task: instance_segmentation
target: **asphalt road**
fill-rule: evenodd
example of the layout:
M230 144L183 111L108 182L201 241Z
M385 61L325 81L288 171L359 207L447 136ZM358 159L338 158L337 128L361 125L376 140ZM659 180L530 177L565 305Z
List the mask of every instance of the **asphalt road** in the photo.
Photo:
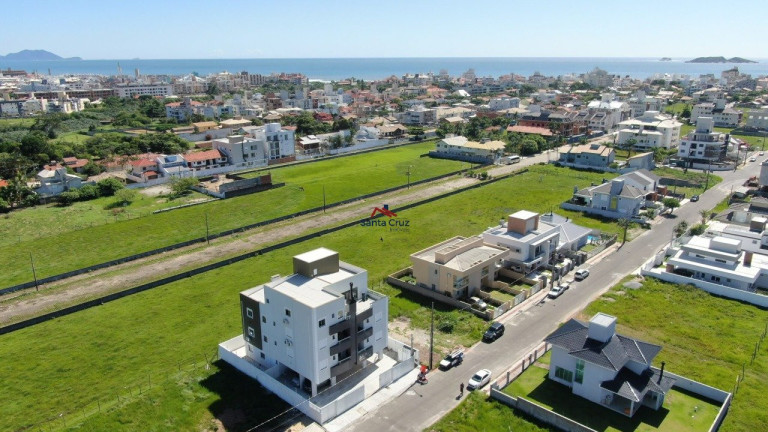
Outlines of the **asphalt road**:
M464 363L448 371L435 370L429 373L429 383L425 385L416 384L400 396L361 419L347 430L369 432L420 431L430 426L459 404L459 383L466 383L473 373L480 369L487 368L493 372L492 382L502 373L533 351L538 344L562 322L567 321L625 276L635 271L653 254L669 242L675 225L684 220L690 225L700 222L699 211L711 209L750 176L759 174L759 162L749 162L737 171L716 172L724 181L703 193L698 202L686 202L671 215L654 224L652 228L612 253L606 254L600 260L582 267L590 269L590 276L581 282L574 282L568 290L558 298L539 305L531 305L515 315L503 317L501 321L506 325L505 335L491 344L480 342L466 351Z

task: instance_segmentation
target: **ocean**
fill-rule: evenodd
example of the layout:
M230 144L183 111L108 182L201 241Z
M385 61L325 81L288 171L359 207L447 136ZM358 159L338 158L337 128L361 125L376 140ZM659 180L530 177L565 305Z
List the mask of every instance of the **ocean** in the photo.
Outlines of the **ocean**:
M32 72L57 75L76 74L117 75L118 62L124 74L132 76L137 68L142 75L187 75L193 73L204 75L226 71L232 73L244 71L255 74L288 73L301 73L313 80L338 80L350 78L369 80L383 79L392 75L399 76L409 73L438 73L443 69L453 76L457 76L472 68L478 77L496 77L512 73L529 76L536 72L549 76L587 73L597 66L611 74L641 79L649 78L657 74L686 74L696 78L702 74L718 74L735 66L742 72L757 76L768 75L768 59L753 59L760 63L728 64L717 64L685 63L685 59L673 59L669 61L661 61L657 58L332 58L328 59L145 59L98 60L18 61L0 60L0 69L20 69Z

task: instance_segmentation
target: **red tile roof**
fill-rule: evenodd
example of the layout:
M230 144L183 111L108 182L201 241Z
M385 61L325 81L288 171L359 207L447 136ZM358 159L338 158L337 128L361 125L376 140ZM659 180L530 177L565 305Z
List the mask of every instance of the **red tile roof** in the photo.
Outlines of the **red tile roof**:
M190 153L184 156L184 159L188 162L198 162L217 159L223 157L218 149L212 149L212 150Z
M132 166L137 167L152 166L156 165L156 161L155 160L147 159L139 159L130 162Z
M0 188L10 185L9 184L7 180L4 180L0 179Z

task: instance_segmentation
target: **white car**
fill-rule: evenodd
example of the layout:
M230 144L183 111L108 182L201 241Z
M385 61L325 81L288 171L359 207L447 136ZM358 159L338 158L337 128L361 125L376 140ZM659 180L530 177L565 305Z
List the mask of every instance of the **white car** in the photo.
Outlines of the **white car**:
M574 274L574 278L576 281L580 281L588 277L589 275L589 271L585 269L579 269L581 270L577 270Z
M553 299L558 297L565 291L563 287L559 286L554 286L549 292L547 295L548 297Z
M472 376L469 381L467 387L468 390L471 390L479 388L489 383L491 376L491 371L487 369L481 369Z

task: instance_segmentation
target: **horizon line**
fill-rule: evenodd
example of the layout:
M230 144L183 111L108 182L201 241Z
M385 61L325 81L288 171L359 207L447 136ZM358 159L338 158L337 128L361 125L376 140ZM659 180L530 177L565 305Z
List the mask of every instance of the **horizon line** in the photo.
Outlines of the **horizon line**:
M0 61L17 61L21 62L50 61L140 61L173 60L374 60L395 59L399 60L406 59L583 59L587 60L596 59L648 59L661 61L662 58L668 58L679 61L690 60L703 57L727 57L721 56L678 57L658 56L415 56L393 57L211 57L189 58L142 58L138 57L130 58L85 58L76 56L57 59L45 60L21 59L9 59L1 58ZM768 57L755 57L751 58L735 56L749 61L768 60ZM747 63L733 63L737 64L749 64Z

